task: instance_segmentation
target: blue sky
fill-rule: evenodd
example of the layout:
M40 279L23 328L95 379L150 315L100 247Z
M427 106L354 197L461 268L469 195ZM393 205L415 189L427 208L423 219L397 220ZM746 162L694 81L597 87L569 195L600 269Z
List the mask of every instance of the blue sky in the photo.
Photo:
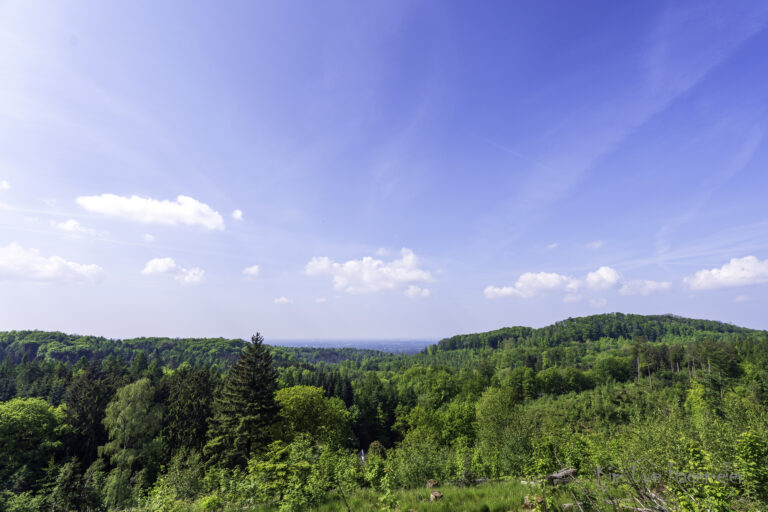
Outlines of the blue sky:
M19 1L0 5L0 329L50 329L117 337L146 335L246 337L258 330L271 340L294 338L435 338L511 325L541 326L563 318L603 312L672 313L768 328L763 306L768 298L768 86L768 7L758 2L129 2L54 2L45 6Z

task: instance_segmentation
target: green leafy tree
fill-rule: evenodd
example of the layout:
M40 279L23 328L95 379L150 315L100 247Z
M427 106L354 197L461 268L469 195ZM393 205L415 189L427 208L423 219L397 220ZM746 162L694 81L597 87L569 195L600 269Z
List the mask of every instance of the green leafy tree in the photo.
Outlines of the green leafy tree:
M764 435L759 434L751 428L741 434L737 442L736 449L737 458L735 468L737 472L741 477L744 489L748 496L759 498L765 498L768 494L768 460L768 444Z
M161 443L156 437L162 425L162 406L154 402L155 390L148 378L143 378L117 390L115 397L107 406L105 417L103 421L108 433L109 442L99 449L102 456L106 456L115 468L110 474L107 483L107 501L109 505L119 507L129 503L132 497L132 479L134 470L143 470L140 487L153 480L159 466L161 447Z
M531 443L533 435L533 426L514 397L505 389L492 387L485 391L476 406L477 429L477 447L475 455L479 470L489 476L509 476L521 474L524 466L531 452Z
M17 398L4 402L0 402L0 489L8 489L16 491L23 491L28 489L45 476L44 471L49 461L63 447L60 438L63 415L60 409L55 408L39 398Z
M535 375L532 369L526 366L519 366L514 368L504 382L504 387L508 389L514 399L519 402L525 401L534 397L536 389L536 384Z
M284 422L283 434L286 440L292 439L295 435L303 433L308 435L316 441L320 441L335 445L339 445L348 441L351 436L351 432L349 428L350 415L341 399L334 397L329 398L325 396L321 388L310 386L294 386L279 390L276 394L276 400L280 407L280 414Z

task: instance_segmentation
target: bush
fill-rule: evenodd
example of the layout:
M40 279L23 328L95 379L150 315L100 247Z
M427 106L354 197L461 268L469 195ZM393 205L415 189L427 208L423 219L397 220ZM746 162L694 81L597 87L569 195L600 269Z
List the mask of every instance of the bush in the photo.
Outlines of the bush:
M213 512L217 511L222 510L223 506L223 500L219 496L215 495L210 495L202 498L197 502L198 507L201 512Z

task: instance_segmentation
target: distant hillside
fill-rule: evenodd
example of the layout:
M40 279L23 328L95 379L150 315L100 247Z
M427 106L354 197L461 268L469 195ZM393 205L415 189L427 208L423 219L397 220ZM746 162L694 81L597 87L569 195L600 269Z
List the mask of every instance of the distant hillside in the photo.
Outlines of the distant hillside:
M149 360L157 360L158 364L174 368L183 363L225 369L235 360L246 342L242 339L141 337L123 340L35 330L0 332L0 361L7 359L14 364L24 360L47 360L74 363L81 359L96 360L114 356L128 362L139 352L143 352ZM643 336L650 341L656 341L666 336L690 336L696 333L753 333L758 331L716 321L692 319L669 315L641 315L613 313L566 319L544 328L510 327L482 333L459 335L444 339L422 351L431 354L461 349L488 349L522 347L542 349L572 342L582 342L604 338L627 339ZM405 365L423 362L419 357L404 355L397 356L383 351L353 348L319 348L270 346L274 361L277 367L303 363L316 364L320 363L333 364L349 361L359 364L364 360L379 359L394 359Z
M673 315L643 315L616 313L610 313L574 318L570 318L539 329L527 327L509 327L481 333L458 335L444 339L428 350L435 351L444 351L471 348L498 348L503 346L552 347L574 341L580 342L593 341L603 338L620 338L631 339L642 335L650 341L656 341L667 335L688 336L698 332L733 333L750 333L758 331L716 321L685 318Z
M13 331L0 333L0 360L8 357L14 362L19 362L25 357L30 360L45 359L73 363L84 357L88 359L102 359L112 355L127 361L131 360L137 352L142 351L151 359L157 359L163 364L174 366L186 362L195 365L215 365L218 361L228 364L237 357L245 343L243 340L216 338L195 338L177 339L154 337L146 337L121 340L92 336L85 336L34 330L36 331Z
M7 359L15 365L23 360L50 360L75 364L79 359L98 360L113 356L128 362L141 351L151 360L157 360L160 365L174 367L186 362L194 366L227 367L236 359L246 342L241 339L209 338L181 338L147 337L127 339L113 339L34 330L0 332L0 361ZM319 348L270 346L275 366L284 366L299 363L337 363L348 360L359 361L365 358L388 355L382 351L348 348Z

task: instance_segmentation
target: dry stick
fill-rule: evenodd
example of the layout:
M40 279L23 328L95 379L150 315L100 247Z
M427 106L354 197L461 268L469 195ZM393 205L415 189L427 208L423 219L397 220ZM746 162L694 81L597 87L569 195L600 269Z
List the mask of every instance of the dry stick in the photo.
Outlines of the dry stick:
M579 487L584 496L589 502L592 508L596 508L595 504L584 487L580 485L577 478L573 478L570 482ZM571 490L570 492L574 500L580 511L580 512L584 512L583 508L579 499L575 492ZM557 463L562 466L562 464L559 460L555 452L555 458ZM602 488L602 484L600 484Z
M344 494L338 478L335 478L338 489L346 507L348 512L351 512L351 510Z

